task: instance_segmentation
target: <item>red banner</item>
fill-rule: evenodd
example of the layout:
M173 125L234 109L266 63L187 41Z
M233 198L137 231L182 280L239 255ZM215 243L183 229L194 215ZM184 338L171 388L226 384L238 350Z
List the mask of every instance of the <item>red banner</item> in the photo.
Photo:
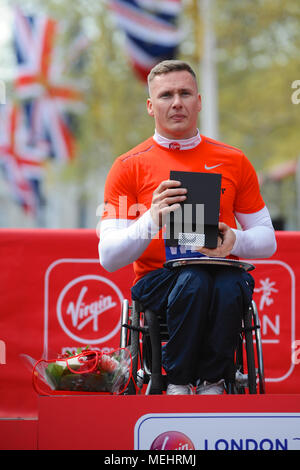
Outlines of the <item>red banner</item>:
M37 416L37 397L31 385L31 368L29 360L37 360L43 357L51 359L60 353L89 345L94 348L110 350L119 346L120 316L122 299L129 297L134 275L131 265L115 273L108 273L100 266L98 256L98 239L95 230L0 230L1 265L0 276L1 307L0 324L0 338L5 346L5 357L0 366L0 417Z
M254 276L256 283L254 294L254 299L256 302L261 323L261 332L264 358L264 362L267 391L283 393L294 393L299 392L300 378L299 374L300 370L296 374L297 358L296 327L296 269L295 260L288 262L281 259L273 259L271 260L253 260L256 267Z
M33 361L42 357L51 358L62 352L88 345L96 348L109 350L119 346L120 317L122 298L130 298L130 290L134 277L132 267L128 266L114 273L108 273L100 265L98 259L98 240L95 230L10 230L2 229L0 233L1 266L0 279L0 417L32 417L37 415L37 397L31 385L31 373L29 359ZM256 284L254 297L260 313L267 393L297 393L300 389L300 332L300 321L297 317L297 298L300 294L300 252L296 249L300 244L300 232L277 232L278 251L272 258L267 260L253 260L256 268L253 274Z

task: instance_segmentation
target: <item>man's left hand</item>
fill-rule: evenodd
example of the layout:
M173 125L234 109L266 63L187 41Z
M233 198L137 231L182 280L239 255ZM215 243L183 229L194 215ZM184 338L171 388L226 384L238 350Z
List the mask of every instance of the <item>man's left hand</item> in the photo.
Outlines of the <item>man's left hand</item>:
M220 257L224 258L230 254L235 242L236 238L235 234L231 228L223 222L219 222L219 230L222 236L218 238L218 244L216 248L212 249L202 247L196 250L203 254L210 257Z

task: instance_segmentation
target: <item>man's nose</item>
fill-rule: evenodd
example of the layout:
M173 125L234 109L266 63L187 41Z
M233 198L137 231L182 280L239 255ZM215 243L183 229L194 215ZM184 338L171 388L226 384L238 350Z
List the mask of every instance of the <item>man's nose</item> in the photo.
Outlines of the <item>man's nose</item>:
M172 107L181 107L182 105L181 98L180 94L174 94L173 101L172 105L174 106Z

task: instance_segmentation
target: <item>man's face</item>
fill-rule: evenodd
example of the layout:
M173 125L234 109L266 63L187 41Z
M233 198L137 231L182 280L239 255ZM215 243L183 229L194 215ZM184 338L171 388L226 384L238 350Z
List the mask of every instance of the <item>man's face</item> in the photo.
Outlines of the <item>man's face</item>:
M147 106L148 114L154 117L157 132L163 136L172 139L186 139L195 136L197 132L197 128L198 114L201 109L201 100L194 77L187 71L175 71L156 76L150 83L150 97L147 101Z

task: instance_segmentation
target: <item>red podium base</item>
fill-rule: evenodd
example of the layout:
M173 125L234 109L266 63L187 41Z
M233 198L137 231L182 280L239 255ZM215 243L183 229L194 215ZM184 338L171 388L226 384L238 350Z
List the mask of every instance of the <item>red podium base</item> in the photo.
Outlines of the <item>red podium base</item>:
M283 450L300 449L300 395L192 396L84 396L39 396L38 449L60 449L147 450L267 450Z

